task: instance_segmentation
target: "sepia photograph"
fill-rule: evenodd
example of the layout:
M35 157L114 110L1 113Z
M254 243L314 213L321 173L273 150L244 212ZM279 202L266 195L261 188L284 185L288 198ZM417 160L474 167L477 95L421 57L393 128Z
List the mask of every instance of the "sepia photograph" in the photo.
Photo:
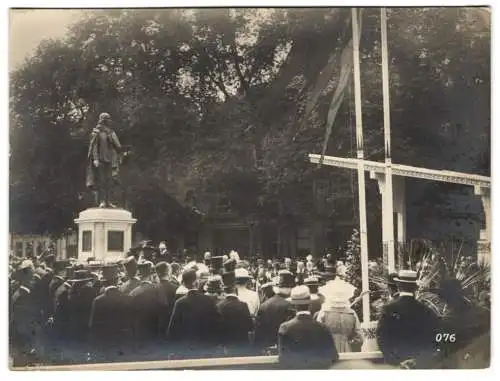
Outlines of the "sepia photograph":
M361 370L486 369L491 365L491 39L491 7L360 7L354 5L339 7L36 8L10 8L8 46L8 298L8 364L10 371L111 370Z

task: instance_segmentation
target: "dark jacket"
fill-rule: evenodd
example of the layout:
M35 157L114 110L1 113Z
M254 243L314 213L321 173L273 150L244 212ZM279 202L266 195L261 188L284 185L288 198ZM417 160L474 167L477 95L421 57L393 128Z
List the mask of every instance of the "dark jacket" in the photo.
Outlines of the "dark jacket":
M278 295L275 295L261 304L256 317L255 337L256 344L261 347L267 347L275 345L277 341L277 336L280 325L284 322L291 319L295 316L295 311L292 305L283 297Z
M435 338L439 328L439 321L436 315L428 308L419 302L414 297L407 295L403 295L395 298L383 307L376 332L377 342L386 362L392 365L398 365L402 362L409 359L415 359L418 368L425 368L431 366L431 362L435 353Z
M168 330L168 337L177 342L184 342L188 344L194 344L197 346L218 344L220 341L220 333L222 322L222 317L212 299L197 290L190 290L187 294L178 299L175 304Z
M249 337L248 333L253 330L253 321L250 314L248 306L245 302L240 301L236 295L227 295L226 298L221 301L217 304L217 308L221 315L224 323L221 332L221 336L222 342L226 345L233 345L246 346L249 342Z
M41 323L41 315L38 303L36 303L32 290L26 287L20 286L13 294L11 299L10 322L11 336L15 344L26 348L32 346L36 341L37 337L40 333Z
M170 281L165 279L161 279L159 286L159 301L160 305L159 318L159 327L160 335L166 335L171 316L176 299L176 294L177 286Z
M284 323L280 326L278 334L278 346L280 366L286 369L328 369L332 364L338 360L338 354L332 336L327 328L322 324L314 320L310 314L300 314L291 320Z
M159 289L158 285L143 280L130 294L131 300L131 312L134 324L134 329L136 341L143 342L154 340L158 338L159 330L158 322L159 323L160 300Z
M64 278L61 276L55 275L51 280L49 284L49 300L50 304L49 309L49 315L53 316L54 312L55 302L54 302L57 289L65 282Z
M98 296L94 299L89 319L89 330L91 342L98 347L109 347L130 342L133 338L132 320L130 314L130 297L119 291L117 287L113 286L109 286Z
M71 286L68 282L64 282L56 289L54 297L54 321L53 325L54 331L55 336L62 339L66 338L69 334L70 328L70 307L68 301L69 293Z
M88 324L93 301L97 295L97 292L93 286L89 284L75 284L69 292L68 301L68 306L70 318L69 319L70 338L74 339L77 341L87 341L88 337Z
M126 294L130 294L135 288L139 286L140 282L140 280L134 277L135 278L131 278L124 282L119 288L122 293Z
M313 316L320 311L324 299L321 295L317 295L319 296L319 298L314 300L311 302L309 310Z

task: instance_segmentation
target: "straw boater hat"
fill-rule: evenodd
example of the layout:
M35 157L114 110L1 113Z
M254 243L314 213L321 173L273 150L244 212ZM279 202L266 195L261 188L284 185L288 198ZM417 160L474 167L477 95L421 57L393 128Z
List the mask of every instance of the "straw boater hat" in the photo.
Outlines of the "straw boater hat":
M291 289L290 297L286 299L289 302L294 305L304 305L309 304L313 301L319 298L318 297L317 295L311 295L308 287L303 285L295 287Z
M314 276L310 276L304 280L304 285L309 286L319 286L319 281L318 277Z
M397 277L394 278L394 281L398 284L416 284L417 282L417 273L416 271L408 270L400 270L398 273Z
M238 280L249 280L251 279L251 275L249 273L247 269L243 268L239 268L235 269L235 279Z

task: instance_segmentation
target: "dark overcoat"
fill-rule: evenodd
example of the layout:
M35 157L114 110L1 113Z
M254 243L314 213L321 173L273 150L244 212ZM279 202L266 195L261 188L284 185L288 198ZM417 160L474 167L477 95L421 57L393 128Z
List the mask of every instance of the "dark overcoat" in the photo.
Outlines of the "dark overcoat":
M310 314L301 314L281 325L278 334L278 340L279 362L281 367L287 369L328 369L339 357L335 345L334 340L327 327L320 323L314 320Z
M295 311L292 305L283 297L279 295L275 295L261 304L256 317L255 336L256 344L261 347L266 347L275 345L277 341L277 336L280 325L284 322L291 319L295 316Z
M417 363L417 367L424 368L430 366L436 350L436 335L438 332L440 323L438 317L428 308L416 300L413 296L407 295L400 295L383 307L376 331L377 342L386 362L392 365L399 365L400 363L409 359L414 359Z

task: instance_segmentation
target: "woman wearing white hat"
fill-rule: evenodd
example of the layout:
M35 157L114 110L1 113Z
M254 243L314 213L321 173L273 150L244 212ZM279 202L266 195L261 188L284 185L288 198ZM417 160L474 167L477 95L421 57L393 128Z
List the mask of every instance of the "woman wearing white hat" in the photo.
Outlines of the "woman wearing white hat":
M360 350L363 340L360 330L360 324L359 319L356 313L350 306L349 300L351 296L350 290L345 288L343 289L339 287L339 289L331 291L327 300L323 303L322 307L317 316L317 321L326 325L333 337L338 352L352 352Z

